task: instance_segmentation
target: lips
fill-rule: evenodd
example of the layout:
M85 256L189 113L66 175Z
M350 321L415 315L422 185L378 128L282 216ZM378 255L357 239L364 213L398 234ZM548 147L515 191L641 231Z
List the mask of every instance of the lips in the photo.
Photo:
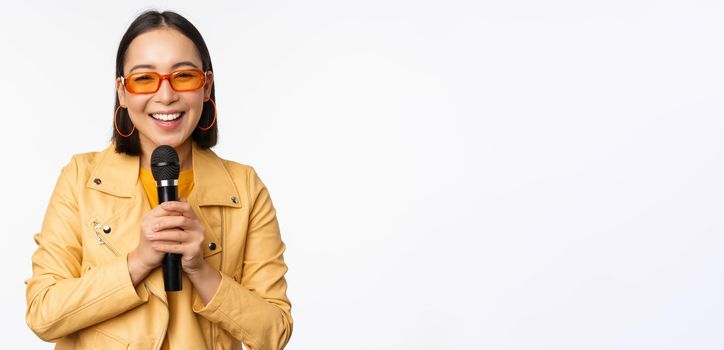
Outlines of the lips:
M160 129L166 131L173 131L182 124L182 120L185 115L185 112L170 111L165 113L152 113L147 115L154 120L154 124Z
M184 113L182 112L177 112L173 113L157 113L149 114L149 116L157 120L161 121L165 121L167 122L175 120L180 118Z

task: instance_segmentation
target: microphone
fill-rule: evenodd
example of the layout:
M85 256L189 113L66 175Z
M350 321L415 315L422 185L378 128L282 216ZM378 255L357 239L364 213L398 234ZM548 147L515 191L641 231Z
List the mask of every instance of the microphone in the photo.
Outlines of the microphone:
M178 154L173 147L165 145L161 145L152 152L151 159L151 170L154 178L157 184L158 202L160 204L167 201L176 201L178 196L178 180L180 169ZM162 266L165 291L170 292L182 290L182 286L180 254L170 253L166 253L163 259Z

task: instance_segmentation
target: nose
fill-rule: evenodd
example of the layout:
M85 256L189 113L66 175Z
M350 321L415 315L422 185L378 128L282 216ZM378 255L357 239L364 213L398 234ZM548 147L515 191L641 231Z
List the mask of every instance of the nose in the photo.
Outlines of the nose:
M170 104L176 101L178 98L175 91L172 88L168 79L163 79L158 90L155 95L155 101L161 103L166 104Z

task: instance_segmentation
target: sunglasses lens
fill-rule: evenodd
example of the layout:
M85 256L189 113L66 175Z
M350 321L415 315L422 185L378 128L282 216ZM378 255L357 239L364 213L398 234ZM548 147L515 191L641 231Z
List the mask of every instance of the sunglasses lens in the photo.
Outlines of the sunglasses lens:
M189 91L198 89L202 87L204 83L204 73L200 71L196 70L189 70L185 71L178 71L173 73L171 79L170 79L173 89L177 91Z
M157 88L159 84L160 78L157 74L151 73L136 73L128 76L126 80L126 86L129 91L133 93L143 93L154 92Z
M162 79L168 78L174 91L190 91L198 89L204 85L205 79L205 73L199 70L182 70L174 72L169 75L162 76L155 72L146 72L131 74L126 77L125 82L126 87L129 92L139 94L157 92L160 86Z

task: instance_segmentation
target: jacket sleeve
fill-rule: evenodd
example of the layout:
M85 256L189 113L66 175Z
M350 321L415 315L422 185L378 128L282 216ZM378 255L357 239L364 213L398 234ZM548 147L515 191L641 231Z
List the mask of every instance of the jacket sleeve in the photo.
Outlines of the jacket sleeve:
M148 300L148 293L141 283L134 288L128 270L126 256L120 257L106 264L93 267L81 275L82 249L81 226L77 200L77 190L80 186L77 162L75 158L62 171L48 205L41 231L34 236L38 247L32 258L32 277L26 281L26 298L27 302L26 321L30 328L43 340L52 341L120 314L143 303Z
M253 169L249 169L249 202L251 206L241 279L240 283L223 273L220 285L216 293L205 306L197 296L194 305L194 311L220 326L252 350L270 350L283 349L289 340L292 330L291 304L286 294L287 284L284 276L288 269L283 258L285 246L281 239L276 213L267 190Z

